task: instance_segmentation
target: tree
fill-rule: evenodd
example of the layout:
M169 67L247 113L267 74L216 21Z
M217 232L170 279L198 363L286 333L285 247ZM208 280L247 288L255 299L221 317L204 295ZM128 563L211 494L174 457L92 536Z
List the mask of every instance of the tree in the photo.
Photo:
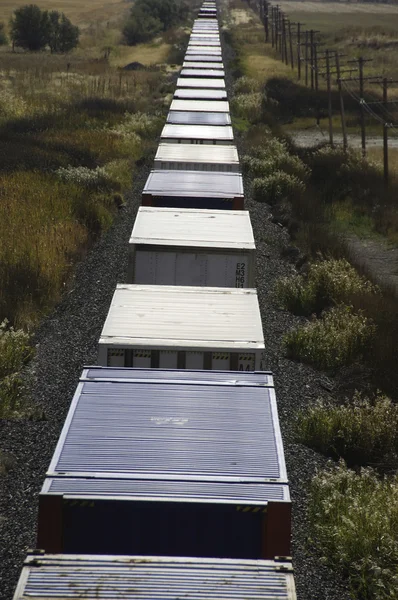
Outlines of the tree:
M51 11L49 14L49 20L50 24L48 44L52 53L59 52L64 53L68 52L77 46L79 39L79 31L78 27L73 25L69 19L62 13L62 14L57 11Z
M49 33L49 19L47 11L41 11L37 5L31 4L15 10L10 22L11 36L14 45L33 51L41 50L47 45Z
M0 45L4 45L8 43L8 41L5 29L5 24L2 22L0 22Z
M64 14L57 11L42 11L37 5L27 5L14 11L14 15L10 22L11 36L14 45L32 51L41 50L47 46L50 47L51 52L67 52L73 49L78 44L79 36L79 30Z
M123 30L123 34L128 45L133 45L144 42L152 38L163 29L162 24L159 19L146 14L140 10L136 9L127 22Z

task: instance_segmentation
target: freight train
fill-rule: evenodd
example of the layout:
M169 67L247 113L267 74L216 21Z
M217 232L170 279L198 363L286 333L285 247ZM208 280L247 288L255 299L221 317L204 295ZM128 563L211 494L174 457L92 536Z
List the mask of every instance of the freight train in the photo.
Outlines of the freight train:
M272 374L264 370L264 339L255 284L255 246L249 214L244 209L243 183L232 129L226 90L216 4L213 0L205 0L195 21L182 68L152 170L147 180L130 242L128 281L117 285L98 345L98 366L84 369L39 497L37 549L27 556L13 600L53 598L61 599L186 600L296 600L290 553L291 503Z

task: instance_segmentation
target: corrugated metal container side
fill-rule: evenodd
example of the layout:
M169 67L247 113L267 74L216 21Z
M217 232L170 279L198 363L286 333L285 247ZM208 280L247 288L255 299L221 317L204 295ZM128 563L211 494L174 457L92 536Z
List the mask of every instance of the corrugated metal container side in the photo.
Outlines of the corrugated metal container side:
M240 173L166 170L153 170L150 174L145 185L142 196L142 206L160 206L180 208L186 208L244 210L243 181Z
M227 100L227 95L226 90L212 89L199 89L179 88L175 90L174 97L176 99L204 100Z
M140 207L136 219L130 240L128 283L178 285L250 288L254 287L255 275L255 244L249 215L247 211L218 211Z
M211 125L222 126L231 125L231 119L229 113L215 112L184 111L170 110L168 114L166 122L171 124L192 125Z
M103 366L169 368L192 368L208 370L261 370L264 341L256 289L248 289L155 285L118 284L99 340L98 364Z
M181 170L216 171L231 172L240 173L240 168L239 159L237 149L234 145L186 144L180 144L160 143L154 161L154 169L170 170L174 169Z
M232 144L234 140L232 127L227 125L197 125L171 124L167 123L164 127L161 133L160 140L164 143L167 141L173 143L193 143L218 144L216 143Z
M296 600L294 577L291 563L287 561L256 561L136 556L64 555L41 555L33 554L27 556L13 600L30 600L34 598L56 598L60 600L121 600L143 600L147 599L167 600L181 598L188 600L201 600L205 599L232 600Z
M225 74L224 70L220 69L215 69L193 68L183 68L180 73L181 78L187 77L191 78L193 77L210 78L214 77L219 78L224 78Z
M210 112L222 112L229 113L230 109L228 101L213 100L173 100L170 106L170 110L187 111Z
M165 371L151 380L147 370L99 370L98 376L92 367L84 372L75 394L40 496L39 523L39 547L48 551L112 554L139 554L187 556L206 556L255 559L289 555L290 549L290 498L274 389L269 374L236 372L209 380L208 373L191 371L191 378L180 378L180 371Z

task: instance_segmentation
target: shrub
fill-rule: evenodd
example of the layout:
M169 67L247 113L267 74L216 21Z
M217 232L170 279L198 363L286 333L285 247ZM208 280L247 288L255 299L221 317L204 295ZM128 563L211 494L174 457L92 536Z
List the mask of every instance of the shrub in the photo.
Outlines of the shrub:
M236 80L233 86L233 95L242 94L251 94L255 92L259 92L262 86L262 85L257 79L251 78L247 76L243 76Z
M110 181L105 168L103 167L98 167L94 169L90 169L82 166L78 167L73 167L69 165L67 168L61 167L56 171L56 175L62 182L84 187L91 190L95 190L108 189L110 186Z
M242 156L242 165L243 169L254 177L265 177L277 170L283 171L304 181L308 179L311 172L309 168L298 156L290 154L286 143L275 138L270 138L265 140L261 147L252 149L249 155Z
M335 459L342 458L350 465L371 466L386 466L396 461L398 453L398 406L388 398L380 394L373 400L362 398L356 393L351 403L344 405L335 405L321 400L298 415L298 434L301 442L314 449Z
M345 365L349 365L362 354L375 335L375 328L372 322L361 313L354 314L352 307L341 305L324 313L320 319L315 319L304 326L300 326L289 333L284 338L284 344L287 356L313 365L321 369L333 370Z
M377 293L378 289L356 271L346 259L331 259L311 264L307 276L299 275L281 278L276 284L276 297L282 306L295 314L306 315L320 312L331 305L350 300L351 296Z
M123 121L112 129L111 131L117 134L135 139L139 142L138 136L146 138L150 138L158 134L163 124L163 117L139 112L131 113L126 112Z
M295 176L281 171L276 171L266 177L258 178L254 178L252 186L253 199L259 202L266 202L272 205L282 200L289 199L293 196L299 195L305 192L305 184Z
M242 94L235 95L232 99L231 104L235 115L245 118L253 123L258 121L260 119L262 112L262 97L261 93L257 92Z
M4 22L0 22L0 45L5 45L8 43L8 39L6 33L5 26Z
M15 10L12 18L10 22L11 30L11 39L15 45L31 51L37 51L49 46L52 52L68 52L77 46L79 38L79 31L78 27L74 26L66 16L55 11L43 11L36 5L30 4Z
M398 476L379 479L371 469L362 469L360 475L348 470L344 463L340 464L318 474L312 482L310 497L309 512L314 541L320 549L325 560L344 575L348 576L350 585L356 597L366 600L390 600L398 598Z
M13 327L9 327L7 318L0 325L0 379L1 379L20 370L25 363L31 358L33 352L29 343L30 339L29 334L20 329L15 330Z

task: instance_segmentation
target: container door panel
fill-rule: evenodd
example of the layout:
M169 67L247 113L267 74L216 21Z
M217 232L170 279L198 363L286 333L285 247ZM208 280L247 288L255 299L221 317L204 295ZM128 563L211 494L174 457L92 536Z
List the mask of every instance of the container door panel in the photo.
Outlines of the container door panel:
M110 367L124 367L125 365L125 351L122 349L108 349L107 354L107 366Z
M255 369L255 354L253 353L240 353L238 356L238 370L241 371L254 371Z
M245 256L215 255L209 256L207 271L207 283L206 285L214 287L248 287L248 260Z
M151 351L149 350L134 350L133 353L133 367L144 368L151 368Z
M195 370L203 370L204 368L204 356L203 352L194 352L188 351L186 352L186 356L185 365L186 369Z
M201 254L181 253L176 255L176 272L175 285L205 286L207 281L207 259L206 255Z
M159 353L159 368L168 369L177 369L177 365L178 353L177 351L173 351L161 350Z
M212 370L230 370L230 353L220 352L213 352L212 355Z

